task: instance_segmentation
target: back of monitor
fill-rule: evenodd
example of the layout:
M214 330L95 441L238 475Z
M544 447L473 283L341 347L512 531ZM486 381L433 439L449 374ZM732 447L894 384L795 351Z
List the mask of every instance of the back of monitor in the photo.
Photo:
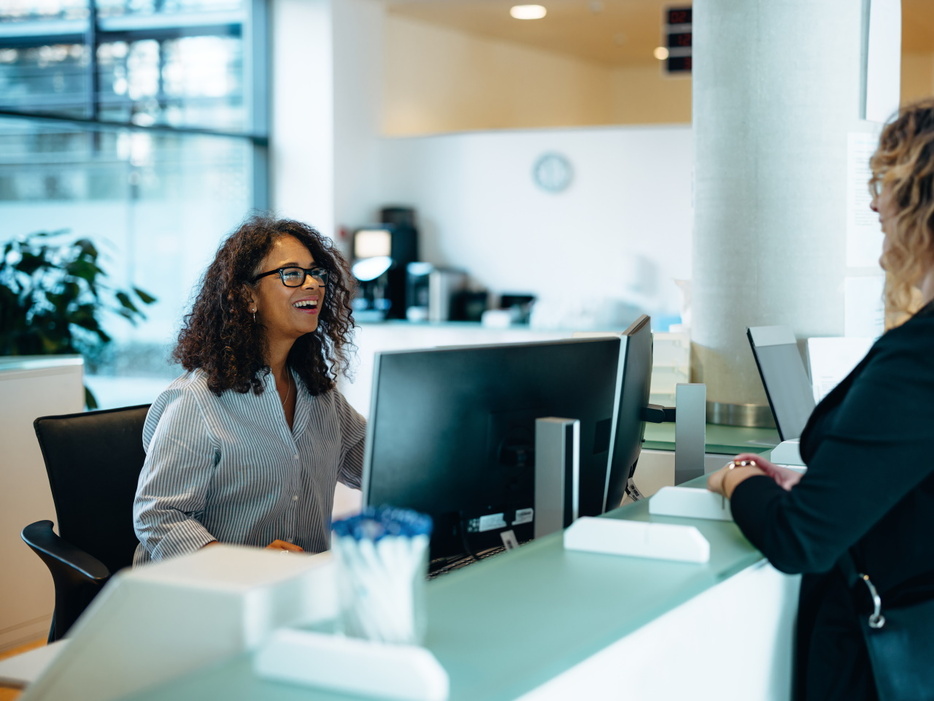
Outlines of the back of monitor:
M761 326L747 328L747 334L773 415L780 438L785 441L799 438L815 405L815 401L811 384L793 332L788 326Z

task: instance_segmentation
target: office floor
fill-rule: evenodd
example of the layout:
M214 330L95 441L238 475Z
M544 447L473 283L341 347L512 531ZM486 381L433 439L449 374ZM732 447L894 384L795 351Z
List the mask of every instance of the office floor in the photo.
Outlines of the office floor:
M45 640L37 640L37 641L23 645L1 652L0 653L0 659L4 659L27 651L41 646L45 644ZM8 687L0 686L0 701L12 701L20 696L22 692L20 689L12 689Z

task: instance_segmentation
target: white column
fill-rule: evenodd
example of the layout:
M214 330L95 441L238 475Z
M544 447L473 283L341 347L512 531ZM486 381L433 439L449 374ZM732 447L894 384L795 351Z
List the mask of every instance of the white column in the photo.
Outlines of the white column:
M379 122L382 101L383 29L385 6L372 0L276 0L272 5L272 83L271 154L272 208L278 215L298 219L313 225L327 235L335 236L341 227L375 222L378 203L380 143Z
M695 219L693 275L693 381L707 383L708 402L727 406L767 404L745 335L748 325L789 325L798 337L844 335L844 278L846 274L847 172L848 133L867 129L862 117L868 12L868 0L694 0L693 122L695 137Z
M305 221L330 236L334 230L334 83L332 9L330 0L276 0L271 5L271 28L270 39L272 86L270 157L271 205L276 215Z

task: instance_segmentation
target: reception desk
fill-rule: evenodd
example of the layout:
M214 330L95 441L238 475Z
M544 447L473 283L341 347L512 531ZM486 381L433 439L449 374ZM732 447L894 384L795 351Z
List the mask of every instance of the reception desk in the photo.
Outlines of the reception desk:
M694 525L710 543L710 561L699 564L565 550L560 532L430 581L427 587L428 630L425 645L449 674L451 700L478 701L589 698L760 700L790 699L792 630L798 579L777 573L729 522L650 515L646 500L610 512L602 518ZM84 622L67 650L75 650L71 666L86 679L97 679L94 697L143 700L261 699L265 701L357 698L318 687L298 685L259 676L253 666L256 647L249 642L181 672L143 647L187 629L183 611L147 618L147 627L133 629L131 605L108 630ZM108 675L132 674L134 668L160 671L161 682L135 690L124 684L120 696L107 693ZM55 688L73 692L75 679L53 665L47 672L54 682L36 686L37 698L56 699ZM323 586L302 596L328 601L334 594ZM118 607L120 596L101 602L94 616L105 617L108 606ZM282 598L278 606L265 603L257 608L283 616ZM108 647L95 664L93 651L97 645ZM353 674L366 675L368 669L350 662ZM148 574L138 570L134 575L157 578L159 564ZM326 556L294 556L309 562ZM119 646L100 638L119 638ZM701 479L689 485L702 490ZM184 635L174 635L181 645Z

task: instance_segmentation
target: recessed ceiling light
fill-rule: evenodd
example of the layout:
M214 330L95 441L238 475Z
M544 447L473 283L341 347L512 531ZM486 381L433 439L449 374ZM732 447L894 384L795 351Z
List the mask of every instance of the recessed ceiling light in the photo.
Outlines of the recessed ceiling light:
M533 5L518 5L511 7L510 14L513 18L523 20L529 20L540 19L546 16L547 12L545 6L532 4Z
M669 55L669 51L667 48L659 46L653 52L654 57L659 60L666 60Z

